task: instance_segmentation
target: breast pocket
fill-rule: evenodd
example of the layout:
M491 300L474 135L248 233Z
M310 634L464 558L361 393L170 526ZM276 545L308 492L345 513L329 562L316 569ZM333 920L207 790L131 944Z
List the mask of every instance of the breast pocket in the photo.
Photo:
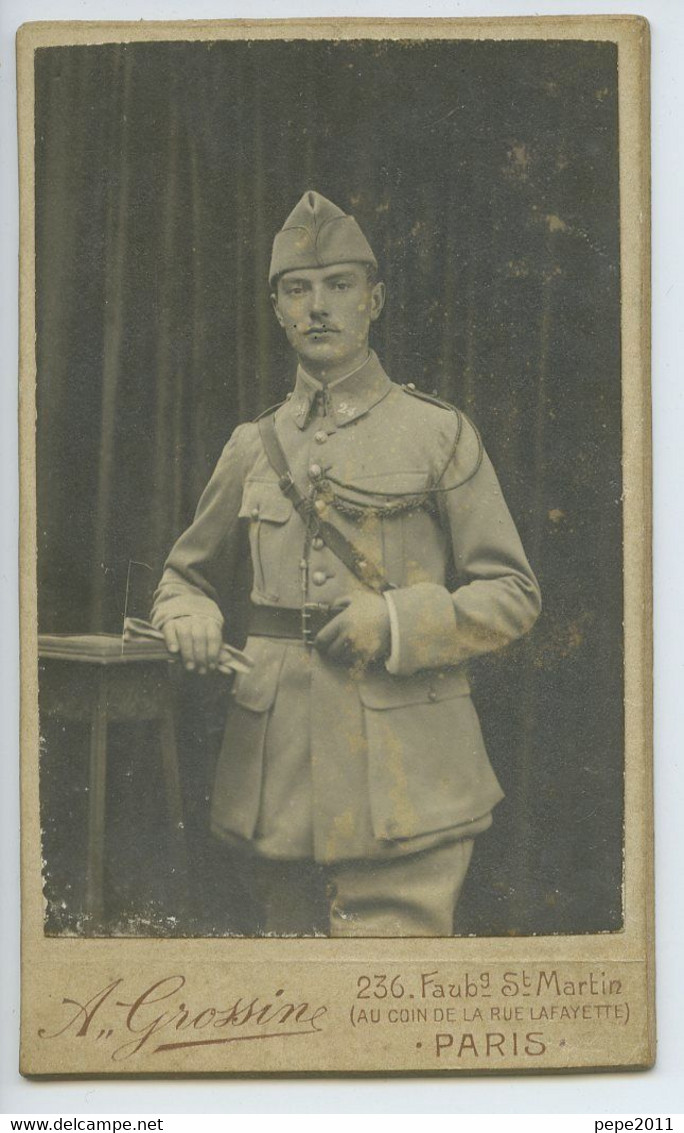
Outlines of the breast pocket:
M239 513L239 517L249 521L249 536L254 578L254 591L270 602L278 602L280 598L283 558L294 510L292 504L282 493L275 481L254 479L246 481Z

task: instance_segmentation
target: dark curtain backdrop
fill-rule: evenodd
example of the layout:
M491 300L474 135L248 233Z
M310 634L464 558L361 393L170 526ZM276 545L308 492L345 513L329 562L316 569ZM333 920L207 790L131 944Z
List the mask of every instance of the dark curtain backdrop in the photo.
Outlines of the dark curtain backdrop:
M621 925L622 753L622 631L617 60L613 44L580 42L295 42L133 44L41 49L36 57L39 565L39 617L42 631L120 631L130 562L129 612L144 614L169 545L191 518L196 501L232 428L285 396L294 366L271 312L266 279L272 236L305 189L314 188L355 214L377 253L390 298L373 341L391 377L453 400L479 425L542 587L546 610L530 638L474 669L475 693L493 763L508 794L493 831L482 838L464 898L462 926L473 933L596 931Z

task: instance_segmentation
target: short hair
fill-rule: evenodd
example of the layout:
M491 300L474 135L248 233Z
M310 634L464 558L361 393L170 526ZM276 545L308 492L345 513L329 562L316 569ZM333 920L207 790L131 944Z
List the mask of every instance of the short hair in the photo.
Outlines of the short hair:
M370 263L364 264L368 285L372 288L379 282L379 270L376 264Z

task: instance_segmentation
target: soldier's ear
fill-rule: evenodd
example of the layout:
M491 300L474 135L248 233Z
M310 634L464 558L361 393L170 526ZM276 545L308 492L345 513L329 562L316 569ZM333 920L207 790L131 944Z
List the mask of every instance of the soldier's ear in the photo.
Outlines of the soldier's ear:
M285 322L281 312L279 308L277 292L271 292L270 297L274 312L279 323L281 327L285 327Z
M384 282L381 281L374 284L371 290L370 317L372 322L376 320L381 313L385 303L386 291Z

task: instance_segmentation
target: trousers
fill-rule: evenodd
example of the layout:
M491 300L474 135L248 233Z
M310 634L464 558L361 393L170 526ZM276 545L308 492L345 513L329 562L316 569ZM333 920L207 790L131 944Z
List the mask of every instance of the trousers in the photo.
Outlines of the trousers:
M453 935L454 914L473 851L474 839L460 839L408 856L387 860L355 860L321 865L310 860L272 860L251 855L245 858L242 880L254 900L258 935L354 937L448 937Z

